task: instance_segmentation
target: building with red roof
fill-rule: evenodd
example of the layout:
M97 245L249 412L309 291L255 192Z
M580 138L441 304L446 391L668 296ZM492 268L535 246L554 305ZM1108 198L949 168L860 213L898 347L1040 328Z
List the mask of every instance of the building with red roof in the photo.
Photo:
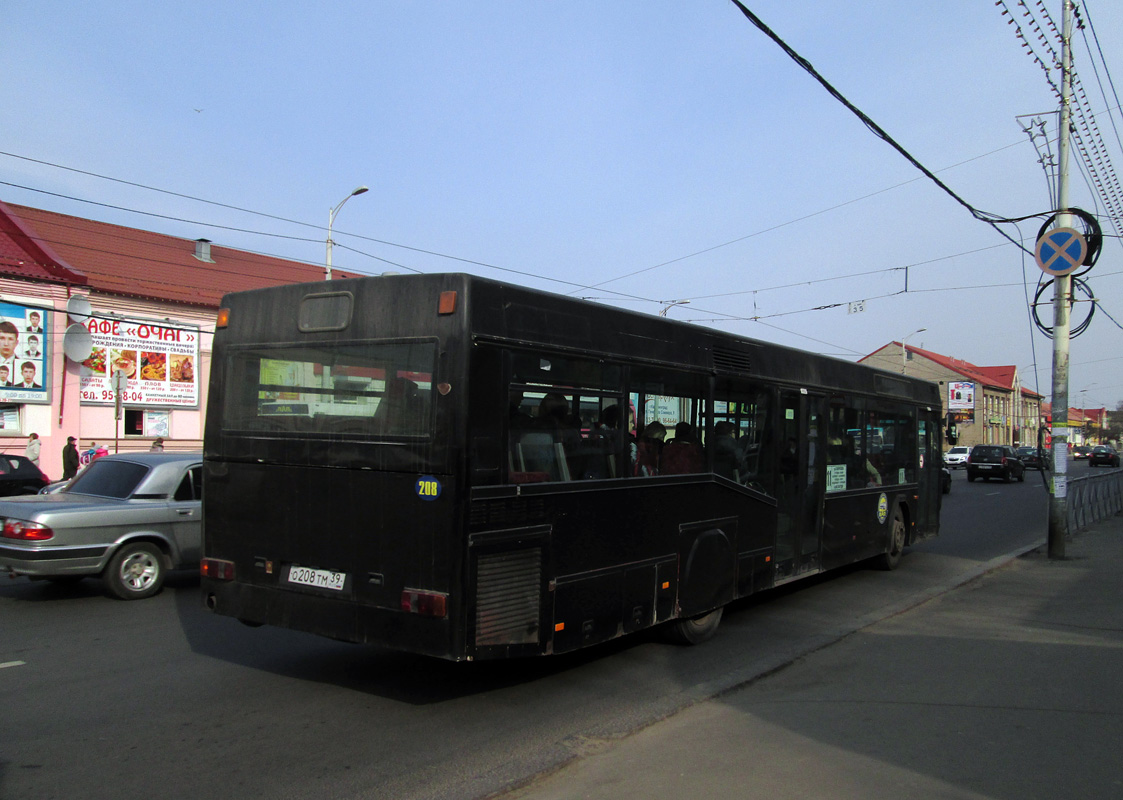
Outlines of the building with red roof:
M991 444L1036 445L1038 429L1043 425L1042 395L1022 385L1017 366L979 366L967 361L893 341L864 357L859 362L901 374L906 374L939 383L942 390L942 414L956 423L960 445Z
M78 438L80 450L96 441L119 451L145 449L159 436L169 449L200 450L215 314L225 293L282 284L325 280L325 267L215 245L204 239L193 240L0 202L0 437L7 453L22 452L30 433L37 433L42 443L40 466L52 479L62 476L61 451L69 435ZM112 373L116 368L128 374L121 420L115 419ZM335 269L331 277L354 277Z

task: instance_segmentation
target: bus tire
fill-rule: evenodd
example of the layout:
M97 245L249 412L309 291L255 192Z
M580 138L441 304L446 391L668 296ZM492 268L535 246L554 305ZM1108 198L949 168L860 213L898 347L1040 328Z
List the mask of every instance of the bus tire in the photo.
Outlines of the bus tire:
M675 620L669 623L666 628L667 638L674 643L684 645L694 645L702 643L710 639L715 635L720 623L724 609L720 607L709 612L692 618Z
M164 556L156 545L146 542L137 542L122 546L111 559L105 570L103 578L108 590L113 596L125 600L143 599L156 594L162 587L165 576Z
M880 569L888 571L896 569L900 562L905 542L906 532L904 520L901 510L898 506L894 511L889 527L890 535L888 550L877 558L877 564Z

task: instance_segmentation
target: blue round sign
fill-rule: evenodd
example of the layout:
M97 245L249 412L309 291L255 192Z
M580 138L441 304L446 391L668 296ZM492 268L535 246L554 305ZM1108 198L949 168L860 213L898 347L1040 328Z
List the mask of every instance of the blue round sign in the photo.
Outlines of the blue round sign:
M1083 265L1087 250L1087 244L1082 234L1071 228L1057 228L1048 232L1038 240L1035 255L1038 266L1046 273L1058 276L1068 275Z
M440 482L436 477L430 476L422 476L417 479L415 487L415 492L420 499L427 501L433 501L440 497L442 486Z

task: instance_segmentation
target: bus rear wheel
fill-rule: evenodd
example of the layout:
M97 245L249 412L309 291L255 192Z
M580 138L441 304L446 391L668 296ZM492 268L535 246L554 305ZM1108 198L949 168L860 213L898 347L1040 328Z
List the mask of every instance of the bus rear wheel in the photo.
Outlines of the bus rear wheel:
M712 611L692 618L675 620L668 624L666 628L666 635L669 640L675 643L685 645L695 645L706 641L714 636L719 626L724 609L720 607Z
M896 569L899 564L905 543L905 528L904 519L899 506L894 512L890 524L890 539L888 545L888 551L879 556L877 563L879 568L888 571Z

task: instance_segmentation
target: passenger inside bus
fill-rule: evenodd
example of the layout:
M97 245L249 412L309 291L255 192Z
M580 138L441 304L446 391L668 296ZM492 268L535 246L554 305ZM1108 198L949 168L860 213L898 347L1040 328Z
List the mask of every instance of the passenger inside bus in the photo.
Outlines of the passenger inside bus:
M645 426L643 433L637 442L636 475L642 477L660 475L660 467L666 433L665 425L656 420Z
M674 438L663 446L661 467L663 474L690 474L702 472L705 464L704 453L692 426L689 422L683 421L676 424Z

